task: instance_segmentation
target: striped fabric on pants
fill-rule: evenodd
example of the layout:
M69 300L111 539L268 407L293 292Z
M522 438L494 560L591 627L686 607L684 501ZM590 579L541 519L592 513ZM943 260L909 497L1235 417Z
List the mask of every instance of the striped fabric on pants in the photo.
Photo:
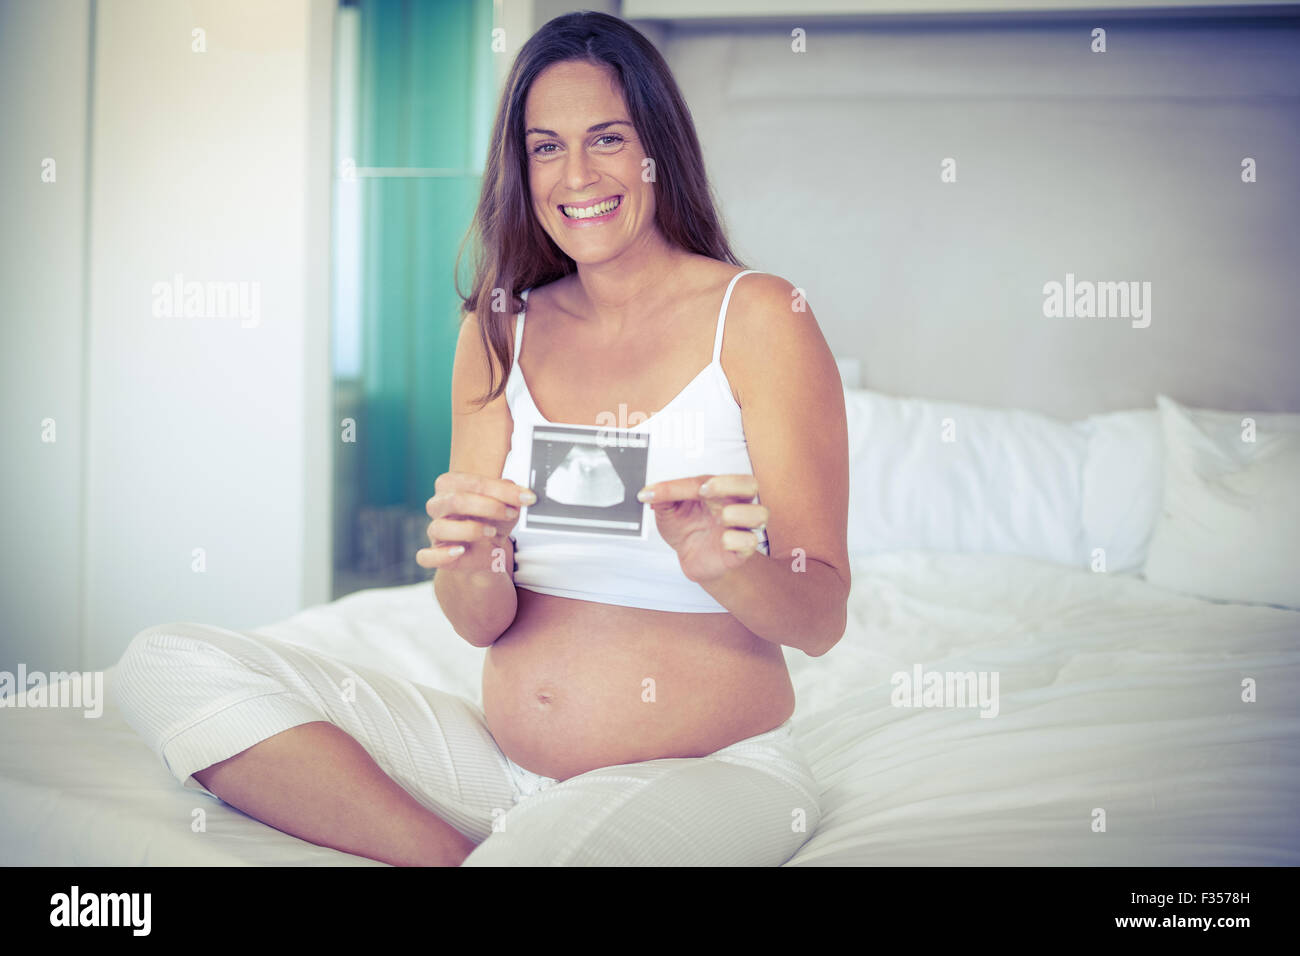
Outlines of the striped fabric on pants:
M419 802L478 845L462 865L778 865L789 859L815 830L820 818L817 783L793 737L790 723L701 757L660 759L596 769L559 782L526 770L504 756L489 730L482 710L472 701L372 669L361 668L308 648L252 633L189 623L150 627L136 636L117 666L108 688L127 720L182 786L216 797L191 775L304 722L329 721L356 739L382 769Z

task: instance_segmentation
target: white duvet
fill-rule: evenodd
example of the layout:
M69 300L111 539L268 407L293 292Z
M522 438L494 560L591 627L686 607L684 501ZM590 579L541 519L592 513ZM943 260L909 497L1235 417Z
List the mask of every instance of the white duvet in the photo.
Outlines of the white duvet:
M823 822L787 865L1272 865L1300 863L1300 611L1209 602L1158 589L1135 577L1109 576L1016 556L897 552L855 557L849 626L842 642L820 659L785 649L799 699L793 725L822 789ZM210 798L180 788L114 707L110 669L104 716L90 721L74 710L6 709L0 712L0 861L5 864L106 865L383 864L298 841ZM257 630L477 699L482 652L457 638L424 584L361 592ZM894 706L895 674L996 673L997 716L984 718L978 706ZM194 827L196 808L205 811L204 829ZM1255 701L1242 700L1252 681Z

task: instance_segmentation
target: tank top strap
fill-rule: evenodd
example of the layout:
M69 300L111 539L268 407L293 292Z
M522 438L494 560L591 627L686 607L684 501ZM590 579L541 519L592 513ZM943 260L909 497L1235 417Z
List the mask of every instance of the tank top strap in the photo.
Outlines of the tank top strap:
M515 341L512 359L512 369L518 366L519 357L521 348L523 332L529 289L525 289L520 294L521 299L523 300L524 306L517 316L515 335Z
M745 270L736 274L730 281L722 302L718 319L712 361L716 364L720 358L727 307L736 282L745 275L759 272L759 270Z

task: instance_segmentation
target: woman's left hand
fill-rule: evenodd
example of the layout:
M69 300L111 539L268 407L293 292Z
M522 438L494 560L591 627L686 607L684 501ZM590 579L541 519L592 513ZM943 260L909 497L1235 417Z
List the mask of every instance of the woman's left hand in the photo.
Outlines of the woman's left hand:
M701 475L649 484L642 490L655 493L650 501L660 535L677 553L682 570L689 580L700 584L716 578L747 561L758 548L759 535L769 518L768 508L753 501L759 491L754 475Z

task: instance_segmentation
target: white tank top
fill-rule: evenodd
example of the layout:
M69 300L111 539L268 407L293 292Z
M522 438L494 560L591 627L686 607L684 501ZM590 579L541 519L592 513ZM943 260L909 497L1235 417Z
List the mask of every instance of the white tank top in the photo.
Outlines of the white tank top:
M649 529L646 538L568 536L530 532L517 525L511 537L515 544L515 585L532 591L587 601L674 612L728 612L702 586L684 576L676 553L659 535L653 511L645 504L644 517ZM719 361L727 307L736 280L757 270L737 272L727 287L718 316L712 360L666 406L635 425L624 425L638 410L619 410L620 431L651 434L645 484L689 476L709 474L753 474L742 425L742 416ZM513 361L505 391L513 422L511 445L501 477L529 487L528 460L533 425L594 425L598 422L554 422L543 417L533 399L519 365L528 292L521 293L526 307L517 317ZM767 530L759 532L759 551L768 554Z

